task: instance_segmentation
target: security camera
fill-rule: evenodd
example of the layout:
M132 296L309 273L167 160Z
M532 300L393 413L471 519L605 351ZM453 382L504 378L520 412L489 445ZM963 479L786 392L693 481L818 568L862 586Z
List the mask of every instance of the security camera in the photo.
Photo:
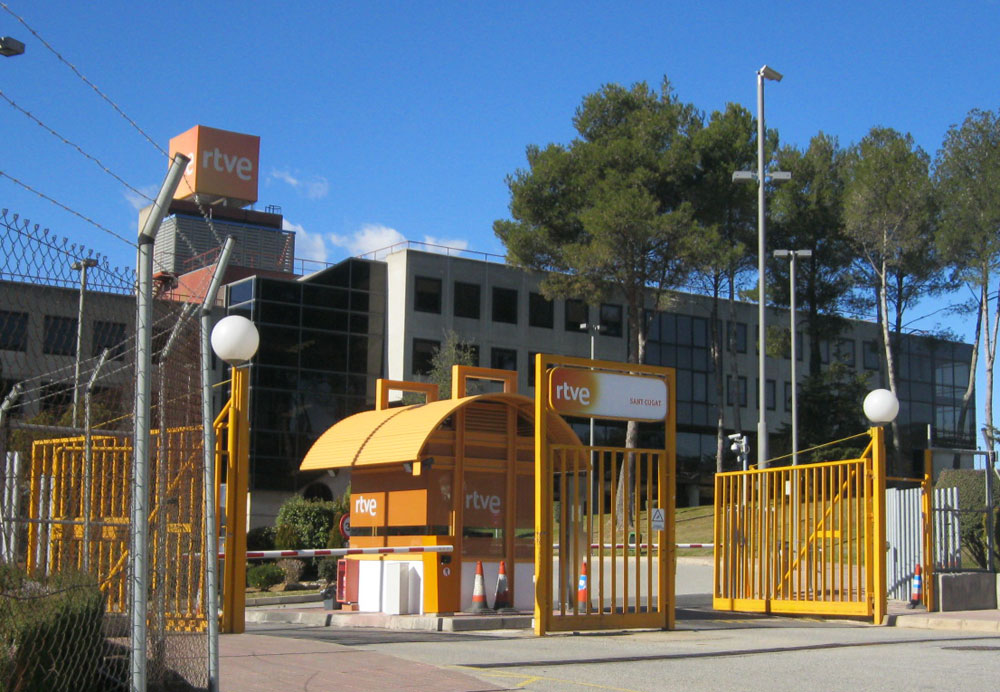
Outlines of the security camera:
M735 442L739 440L743 437L742 433L735 433L727 436L728 439Z

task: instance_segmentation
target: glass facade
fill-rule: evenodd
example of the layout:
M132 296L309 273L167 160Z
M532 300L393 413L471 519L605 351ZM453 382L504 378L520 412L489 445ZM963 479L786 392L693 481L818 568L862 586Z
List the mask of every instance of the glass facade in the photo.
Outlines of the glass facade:
M228 314L242 314L254 322L260 333L260 349L251 366L250 383L251 438L250 443L251 474L250 489L294 491L310 480L298 471L299 462L319 435L342 418L372 407L375 379L382 375L385 291L384 264L352 259L298 280L252 277L228 286Z

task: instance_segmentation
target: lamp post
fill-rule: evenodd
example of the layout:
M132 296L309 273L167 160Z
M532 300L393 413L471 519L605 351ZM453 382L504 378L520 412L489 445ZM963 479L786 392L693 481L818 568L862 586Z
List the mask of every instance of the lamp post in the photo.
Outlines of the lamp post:
M71 269L80 272L80 286L78 306L76 350L75 348L74 383L72 405L72 427L77 427L78 421L79 383L84 311L84 307L88 268L97 267L97 260L93 258L88 258L71 263Z
M599 324L592 324L588 322L584 322L580 324L580 329L588 332L590 336L590 359L594 361L595 355L595 336L602 331L602 326ZM589 424L589 446L594 447L594 419L591 417ZM593 456L593 451L590 455Z
M5 36L0 38L0 56L9 57L23 54L25 49L24 44L16 39Z
M758 187L758 329L758 421L757 428L758 438L757 451L758 469L767 467L768 451L766 416L766 319L765 258L766 247L765 236L765 184L769 178L766 167L764 143L765 135L764 106L764 80L781 81L782 74L764 64L757 72L757 127L758 163L756 172L748 171L738 171L733 173L733 181L743 181L756 180ZM775 171L769 176L773 180L788 180L792 176L787 172Z
M247 371L243 366L255 355L259 345L259 334L253 323L245 317L233 315L221 319L211 331L211 345L217 356L231 365L231 394L228 404L228 450L225 505L226 531L224 550L222 633L241 633L245 630L246 548L246 524L249 458L249 424L248 411L249 395Z
M796 318L796 259L809 259L812 255L812 250L774 250L774 258L788 258L790 262L790 337L791 359L791 397L792 435L792 462L793 466L798 464L797 385Z

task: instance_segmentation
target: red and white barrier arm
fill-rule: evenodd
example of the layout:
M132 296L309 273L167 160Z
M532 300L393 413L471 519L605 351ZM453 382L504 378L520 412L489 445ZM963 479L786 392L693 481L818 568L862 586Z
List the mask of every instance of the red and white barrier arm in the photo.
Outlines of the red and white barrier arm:
M590 550L597 550L603 547L606 550L613 548L617 550L631 549L650 550L658 550L658 544L602 544L590 544ZM682 549L691 548L714 548L714 543L677 543L675 546ZM558 549L560 544L554 544L553 548Z
M374 555L408 553L449 553L453 551L453 546L405 546L401 547L344 548L334 549L275 550L261 551L247 551L246 559L304 558L353 555ZM225 553L219 553L220 560L225 557Z

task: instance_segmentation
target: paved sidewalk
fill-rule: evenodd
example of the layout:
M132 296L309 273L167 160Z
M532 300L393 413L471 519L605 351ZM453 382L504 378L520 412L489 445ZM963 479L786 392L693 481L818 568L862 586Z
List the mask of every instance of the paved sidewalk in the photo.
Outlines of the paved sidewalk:
M407 661L355 647L344 646L329 642L254 634L229 634L220 636L220 692L262 692L306 690L335 690L342 692L381 690L433 692L484 692L506 688L496 687L458 671Z

